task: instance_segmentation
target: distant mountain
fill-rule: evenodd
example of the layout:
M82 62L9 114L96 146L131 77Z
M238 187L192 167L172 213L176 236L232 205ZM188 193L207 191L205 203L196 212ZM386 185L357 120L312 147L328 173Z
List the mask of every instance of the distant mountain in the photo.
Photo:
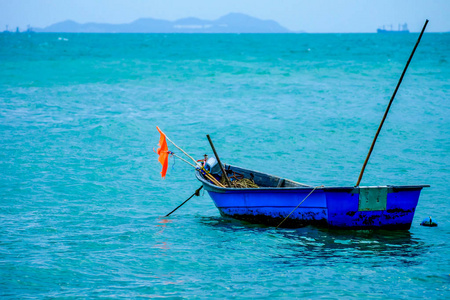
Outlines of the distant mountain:
M196 18L185 18L174 21L170 21L148 18L141 18L131 23L125 24L89 23L82 24L69 20L57 23L44 28L32 28L36 32L57 32L80 33L288 33L292 32L283 27L276 22L271 20L262 20L244 14L236 13L231 13L213 21L203 20Z

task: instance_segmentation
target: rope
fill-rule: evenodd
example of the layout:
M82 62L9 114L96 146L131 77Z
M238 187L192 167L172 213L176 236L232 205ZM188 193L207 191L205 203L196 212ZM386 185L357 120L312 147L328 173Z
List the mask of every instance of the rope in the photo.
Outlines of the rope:
M194 194L193 194L186 200L181 204L169 213L166 215L164 216L166 217L170 216L170 215L183 205L188 201L194 196L200 196L200 191L203 187L203 185L195 191Z
M320 186L316 186L297 206L297 207L293 208L295 209L291 211L291 212L283 221L278 224L278 226L276 226L276 229L278 229L281 224L285 222L286 218L287 220L291 214L306 200L317 188L321 188L325 186L322 185Z
M204 176L217 186L225 188L225 186L215 179L212 174L211 174L206 170L205 170L203 166L200 169L197 165L197 167L188 161L177 155L173 152L172 151L168 151L169 154L181 160L190 165L196 169L200 170Z
M173 157L173 162L171 170L174 171L175 171L175 168L176 160L173 154L173 152L167 151L170 153L168 154L172 154L171 157Z
M186 160L179 156L174 153L174 152L169 151L168 150L169 154L173 155L173 156L178 158L183 161L195 168L196 168L196 166Z

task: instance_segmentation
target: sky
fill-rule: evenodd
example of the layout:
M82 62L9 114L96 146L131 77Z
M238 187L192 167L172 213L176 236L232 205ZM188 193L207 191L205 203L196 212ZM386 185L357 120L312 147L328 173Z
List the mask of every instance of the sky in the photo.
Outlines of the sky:
M5 30L7 24L11 31L18 27L22 30L26 29L28 25L32 27L45 27L55 23L67 20L71 20L81 23L93 22L118 24L129 23L140 18L151 18L173 20L189 17L195 17L207 20L214 20L229 13L243 13L260 19L277 21L281 25L292 31L303 31L313 33L331 33L376 32L376 29L384 25L397 29L399 24L407 23L410 31L416 32L420 31L426 19L429 19L427 32L450 32L450 0L277 0L124 0L0 0L0 31Z

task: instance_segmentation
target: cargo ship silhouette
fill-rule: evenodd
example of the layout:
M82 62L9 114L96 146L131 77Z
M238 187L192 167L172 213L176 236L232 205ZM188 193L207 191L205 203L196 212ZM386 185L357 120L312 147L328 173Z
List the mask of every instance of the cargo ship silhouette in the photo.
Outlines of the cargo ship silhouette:
M398 30L393 30L393 26L391 25L390 24L390 29L386 29L384 25L383 26L382 28L378 28L377 31L377 33L408 33L410 32L408 28L407 23L403 24L399 24L398 26Z

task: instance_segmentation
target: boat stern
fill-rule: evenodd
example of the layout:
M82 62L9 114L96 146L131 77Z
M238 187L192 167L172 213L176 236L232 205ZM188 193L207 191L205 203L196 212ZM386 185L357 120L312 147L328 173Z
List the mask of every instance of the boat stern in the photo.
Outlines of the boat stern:
M420 186L386 186L364 187L356 187L352 189L343 190L342 188L329 188L326 192L328 212L328 227L333 228L368 229L409 230L412 222L422 187L429 187L425 185Z

